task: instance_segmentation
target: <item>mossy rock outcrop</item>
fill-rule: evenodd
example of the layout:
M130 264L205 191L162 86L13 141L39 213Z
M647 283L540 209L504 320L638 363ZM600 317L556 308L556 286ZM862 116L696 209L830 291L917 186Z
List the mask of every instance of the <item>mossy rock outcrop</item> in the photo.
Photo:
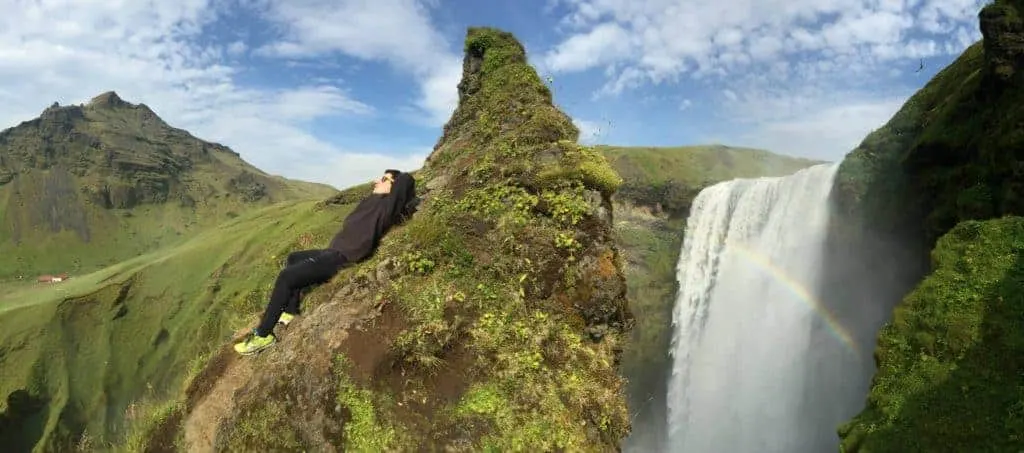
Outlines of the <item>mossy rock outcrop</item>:
M1003 219L963 222L940 239L933 253L935 269L896 309L893 321L882 330L875 354L879 368L874 379L865 410L839 429L843 452L962 452L966 451L1017 452L1024 443L1024 272L1024 217L1008 217Z
M979 14L980 27L986 39L971 46L909 99L886 125L872 133L844 159L837 177L836 198L843 211L868 224L877 231L899 233L905 238L922 238L929 248L937 238L961 221L1024 213L1024 105L1024 80L1020 75L1024 59L1024 23L1021 18L1022 3L1017 0L1000 0L987 5Z
M1024 79L1020 74L1024 60L1024 4L1018 0L996 0L978 14L984 40L973 45L915 94L884 127L872 133L842 163L833 193L845 221L840 229L858 253L871 255L871 270L856 273L876 285L898 273L927 275L896 307L894 319L882 329L875 354L878 367L865 410L839 430L843 452L917 451L1019 451L1024 434L1024 380L1024 343L1020 340L1024 287L1021 270L1024 245L1020 217L1024 212Z
M151 438L153 450L178 436L189 450L210 445L216 450L332 451L439 450L462 451L615 451L630 429L621 379L616 370L621 340L632 324L619 252L613 241L611 196L621 181L602 156L575 143L579 133L567 116L552 105L551 93L527 62L523 48L511 34L488 28L472 28L468 31L459 105L423 169L415 174L423 201L416 216L387 235L373 258L344 272L306 297L306 313L290 326L276 346L254 358L236 359L228 348L191 384L188 403L172 423L178 433Z

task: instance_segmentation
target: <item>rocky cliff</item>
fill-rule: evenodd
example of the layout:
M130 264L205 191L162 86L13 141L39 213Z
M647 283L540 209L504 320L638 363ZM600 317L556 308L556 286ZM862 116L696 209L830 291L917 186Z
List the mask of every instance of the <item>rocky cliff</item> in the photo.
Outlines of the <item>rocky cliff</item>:
M871 304L891 304L906 295L896 308L894 318L880 333L875 354L878 367L864 411L840 429L843 451L1020 451L1024 413L1024 284L1021 265L1024 248L1019 216L1024 214L1024 82L1020 75L1024 61L1024 1L998 0L987 5L978 16L984 40L972 46L914 95L886 125L871 134L842 162L834 194L846 223L838 232L849 248L833 251L863 264L858 269L832 269L836 285L855 277L887 288Z
M256 357L239 359L227 347L192 381L185 404L151 433L150 450L161 450L179 439L188 451L230 451L449 450L615 451L630 427L617 364L621 340L632 324L619 252L613 242L611 197L621 181L601 155L576 143L578 132L568 117L552 105L551 93L527 62L523 47L509 33L487 28L470 28L466 40L463 78L459 85L459 105L417 179L424 201L416 215L386 237L374 258L343 273L308 296L306 315L281 335L281 343Z
M968 48L954 63L941 71L907 102L886 125L870 134L843 162L837 181L838 201L845 211L874 223L877 229L903 233L922 238L928 246L959 221L996 217L1006 214L1024 212L1024 129L1020 120L1024 115L1024 92L1021 72L1024 65L1024 22L1020 12L1024 7L1018 0L1000 0L987 5L978 16L984 39Z

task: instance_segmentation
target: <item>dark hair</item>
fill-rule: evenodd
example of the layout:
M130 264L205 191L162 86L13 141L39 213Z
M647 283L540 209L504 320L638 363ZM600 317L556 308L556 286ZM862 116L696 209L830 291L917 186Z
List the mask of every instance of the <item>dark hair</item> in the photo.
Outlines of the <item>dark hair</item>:
M397 195L402 199L404 204L401 208L399 216L401 222L412 216L417 210L420 200L416 195L416 183L414 178L410 175L408 177L408 185L404 187L405 193ZM399 176L403 174L400 170L392 169L387 169L384 173L390 173L397 180Z

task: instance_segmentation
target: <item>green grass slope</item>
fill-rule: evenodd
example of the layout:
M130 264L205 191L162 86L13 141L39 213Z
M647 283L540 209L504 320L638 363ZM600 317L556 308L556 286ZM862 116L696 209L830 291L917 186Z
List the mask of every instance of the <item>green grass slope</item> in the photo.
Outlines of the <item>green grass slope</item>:
M55 284L18 283L6 288L0 296L0 443L12 451L61 451L75 445L88 447L87 451L104 450L125 440L126 423L137 425L152 415L152 405L179 398L185 381L201 367L204 357L264 307L269 287L289 250L322 247L338 227L351 206L328 205L318 209L316 201L278 204L257 209L197 234L179 245L158 249L107 268Z
M801 158L782 156L763 150L731 147L720 145L704 145L677 147L622 147L603 145L595 147L620 174L624 181L616 195L619 199L629 199L652 205L659 204L661 208L677 216L685 216L690 203L700 189L714 183L730 179L788 175L806 167L825 162Z
M187 132L168 125L144 104L129 104L108 91L84 105L50 106L40 117L0 132L0 281L31 279L42 273L86 273L181 240L205 228L211 227L253 208L287 200L324 198L338 192L329 186L295 181L268 175L243 161L237 154L224 146L199 140Z
M962 222L941 238L933 252L934 271L909 294L895 311L894 320L881 331L876 355L879 369L874 380L866 409L839 431L843 438L842 451L879 452L1018 452L1024 445L1024 288L1024 217L1008 217L995 220Z
M859 274L876 283L901 273L903 281L924 274L928 266L918 264L932 246L931 274L899 304L895 318L881 333L877 351L879 366L865 411L840 430L844 451L1020 451L1020 384L1024 370L1018 358L1024 354L1019 334L1024 283L1020 276L1020 220L999 218L1024 215L1024 128L1024 1L998 0L984 7L978 17L984 40L975 44L916 93L885 126L874 132L842 162L833 193L844 219L843 242L871 252L872 273ZM885 297L899 299L905 291Z
M626 445L646 451L659 450L665 428L665 398L670 361L671 319L677 290L676 267L684 235L689 206L695 196L705 187L725 180L769 176L784 176L821 162L777 154L766 151L714 145L678 147L630 147L596 146L624 180L613 198L616 242L623 253L628 294L636 325L624 345L620 370L627 379L626 388L633 429Z

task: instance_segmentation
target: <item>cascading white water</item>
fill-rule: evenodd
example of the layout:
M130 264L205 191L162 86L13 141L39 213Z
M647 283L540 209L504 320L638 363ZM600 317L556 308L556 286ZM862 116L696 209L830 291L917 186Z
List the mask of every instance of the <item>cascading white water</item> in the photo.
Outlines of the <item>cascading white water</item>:
M668 393L668 430L666 444L668 451L692 453L803 452L837 451L836 427L861 409L873 364L859 349L863 335L854 339L828 307L827 294L818 294L829 216L828 199L837 165L818 165L786 177L732 180L703 189L693 202L677 270L680 287L673 315L672 367Z

